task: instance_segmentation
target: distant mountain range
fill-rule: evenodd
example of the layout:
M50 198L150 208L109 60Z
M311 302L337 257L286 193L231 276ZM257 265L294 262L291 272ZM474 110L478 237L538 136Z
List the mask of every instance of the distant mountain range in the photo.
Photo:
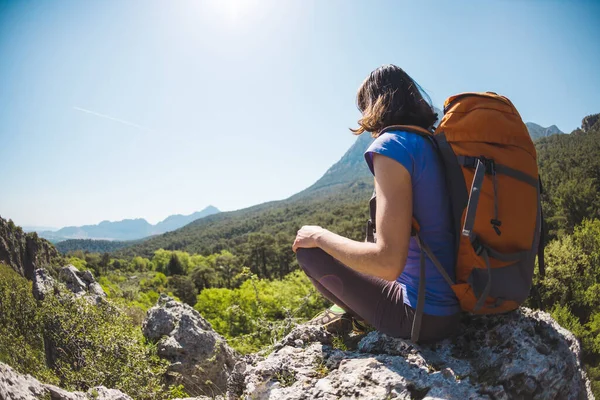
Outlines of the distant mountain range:
M221 212L215 207L209 206L201 211L188 215L171 215L164 220L154 225L151 224L142 218L134 219L128 219L113 222L107 221L103 221L98 224L94 225L75 226L65 227L56 231L38 231L38 235L55 243L70 239L88 239L119 240L121 241L134 240L161 234L178 229L198 219Z
M556 125L552 125L546 128L539 125L531 122L527 122L526 125L530 135L533 140L538 139L542 137L546 137L555 134L564 134Z

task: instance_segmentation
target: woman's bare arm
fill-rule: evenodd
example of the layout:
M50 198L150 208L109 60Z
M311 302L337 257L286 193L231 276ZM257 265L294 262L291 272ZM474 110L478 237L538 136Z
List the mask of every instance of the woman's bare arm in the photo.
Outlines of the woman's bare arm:
M377 211L376 215L377 243L358 242L344 237L317 226L305 226L300 229L293 246L294 251L302 247L319 247L344 264L357 271L388 280L395 280L402 272L406 261L411 230L412 212L412 190L410 174L403 165L392 159L378 154L374 154L373 163L375 174L375 183L377 195Z

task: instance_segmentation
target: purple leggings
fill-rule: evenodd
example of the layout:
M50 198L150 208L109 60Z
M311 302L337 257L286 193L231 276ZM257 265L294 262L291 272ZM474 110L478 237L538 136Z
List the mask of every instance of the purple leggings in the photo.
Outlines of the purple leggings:
M296 251L299 264L316 288L329 300L336 304L355 317L366 321L379 331L393 337L410 338L414 314L414 310L403 302L403 289L397 281L389 281L357 272L346 266L320 248L301 248ZM448 316L436 316L423 314L419 342L432 342L451 336L457 332L459 324L459 314Z

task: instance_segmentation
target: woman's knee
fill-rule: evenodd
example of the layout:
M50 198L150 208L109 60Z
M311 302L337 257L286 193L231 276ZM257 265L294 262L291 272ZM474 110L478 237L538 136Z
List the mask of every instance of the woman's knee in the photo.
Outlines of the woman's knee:
M309 272L315 268L319 268L319 266L326 262L329 255L320 248L299 248L296 253L296 257L299 265L306 273L310 275Z

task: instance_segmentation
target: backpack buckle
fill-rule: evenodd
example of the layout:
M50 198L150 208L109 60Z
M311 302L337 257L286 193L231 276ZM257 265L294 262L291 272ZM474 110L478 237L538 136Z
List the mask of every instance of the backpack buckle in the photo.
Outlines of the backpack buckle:
M486 156L481 156L478 158L485 166L486 170L486 174L488 174L495 175L496 173L495 161L492 159L484 157Z
M477 162L480 161L485 165L486 170L486 174L496 175L496 169L495 162L493 159L487 158L484 156L475 157L469 156L464 156L464 159L462 165L467 168L471 168L475 169L477 166Z
M491 219L490 222L494 230L499 237L501 234L501 232L499 228L502 224L502 223L500 220L496 219Z
M472 245L476 255L479 256L480 256L484 249L484 248L478 237L475 237L471 242Z
M464 159L463 166L467 168L476 168L478 159L477 157L465 156Z

